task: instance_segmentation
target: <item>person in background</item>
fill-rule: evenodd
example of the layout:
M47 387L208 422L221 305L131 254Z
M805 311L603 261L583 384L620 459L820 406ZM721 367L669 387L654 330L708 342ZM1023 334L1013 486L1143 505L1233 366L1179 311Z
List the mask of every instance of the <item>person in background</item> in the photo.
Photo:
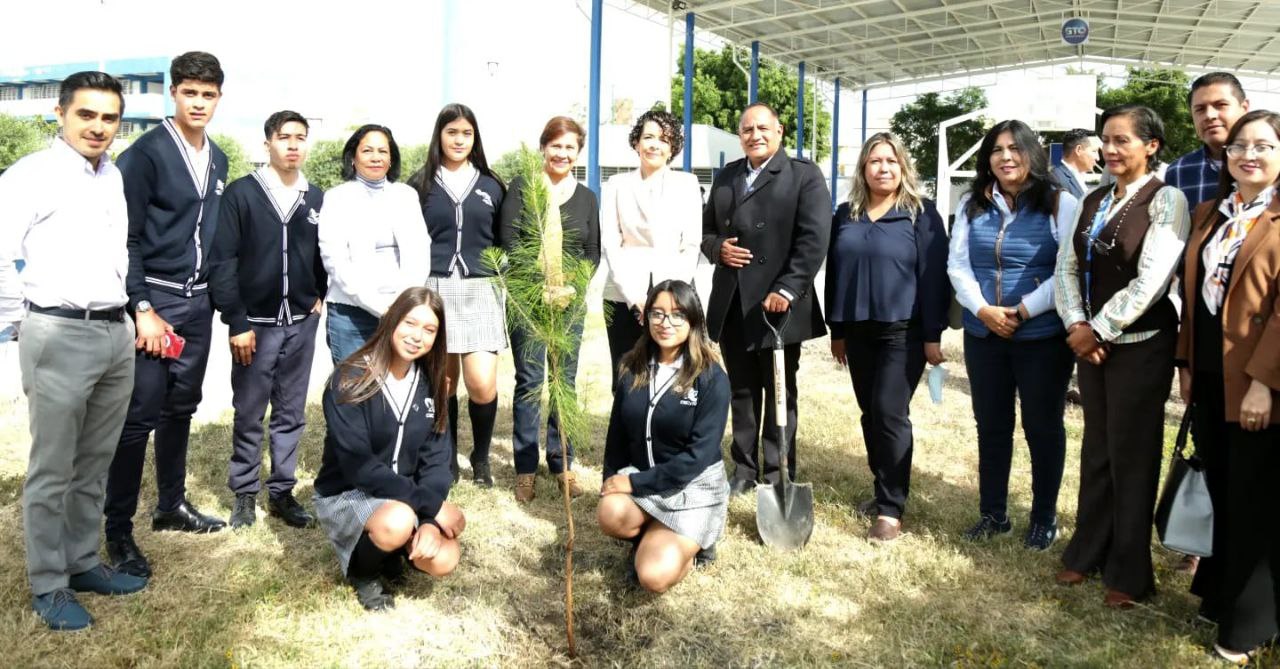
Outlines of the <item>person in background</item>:
M777 484L782 456L787 458L789 477L796 477L797 377L802 342L826 334L814 284L830 239L830 195L820 169L808 160L790 157L782 149L784 130L776 111L764 103L752 103L739 116L739 140L746 156L723 167L716 177L703 214L702 253L716 264L707 315L709 334L720 346L732 390L732 494L741 495L754 489L759 478ZM775 340L764 319L768 317L776 326L789 319L781 334L785 349L786 435L787 452L782 452L775 416L772 350Z
M19 364L29 415L31 443L22 497L22 528L33 609L51 630L79 630L90 626L94 621L75 593L126 594L145 588L148 578L115 571L101 562L98 552L105 480L124 423L134 382L134 324L125 314L128 261L126 242L129 220L121 175L107 153L121 122L125 103L120 82L106 73L87 71L71 74L62 83L55 114L62 133L50 147L20 159L0 177L0 303L17 305L17 309L0 314L0 329L19 332ZM16 260L26 262L22 274L17 273Z
M224 74L217 57L203 52L187 52L172 60L170 75L174 115L133 142L119 157L129 215L127 287L137 329L135 379L130 408L107 479L105 526L107 555L117 570L140 576L150 576L152 567L133 539L133 517L137 510L147 443L153 431L157 498L151 524L154 531L215 532L227 525L222 519L201 513L186 497L187 455L192 417L200 402L211 342L213 309L208 291L209 263L229 163L225 155L205 132L221 99ZM166 346L180 339L186 342L179 350Z
M387 306L372 337L336 368L322 398L327 428L320 470L315 481L315 504L319 521L338 557L339 566L365 610L375 611L394 608L392 588L403 582L406 560L416 569L441 579L454 571L462 555L459 540L467 521L456 505L446 501L452 480L447 461L451 452L446 415L437 409L445 403L447 352L445 346L447 320L441 298L427 287L414 287L405 290Z
M470 459L473 481L482 487L492 487L489 454L498 408L497 385L498 352L507 347L505 301L491 278L495 271L482 260L481 252L497 244L499 213L506 188L489 167L475 114L467 106L454 103L446 105L438 114L425 166L408 181L417 192L431 241L431 275L426 284L442 296L450 325L448 380L449 387L448 416L455 454L450 463L454 482L459 476L456 454L459 407L457 395L459 375L466 384L473 443Z
M1065 396L1074 361L1060 318L1054 308L1053 275L1060 245L1070 243L1078 200L1055 184L1048 168L1048 158L1032 128L1018 120L998 122L984 137L978 152L977 175L968 193L960 199L952 229L948 271L959 302L963 308L965 360L978 436L980 518L963 536L972 541L986 540L1013 531L1007 512L1008 490L1016 415L1014 401L1020 402L1023 430L1031 457L1032 506L1023 544L1034 550L1046 550L1057 537L1056 507L1066 455ZM1073 139L1069 136L1063 145L1086 146L1089 135Z
M898 538L909 492L913 444L910 402L927 362L937 365L945 361L939 339L946 328L951 293L946 274L948 246L945 226L933 203L922 197L914 165L900 140L890 133L876 133L864 143L850 190L850 201L840 205L832 219L825 285L826 314L831 331L831 352L837 363L848 367L861 416L861 426L869 464L874 478L874 498L860 505L859 512L874 518L868 539L887 542Z
M327 191L319 226L319 247L329 282L326 298L328 304L327 341L335 366L361 347L376 330L379 317L405 288L423 285L431 272L430 241L416 190L397 182L400 174L400 151L389 128L369 123L357 129L346 142L342 156L343 183Z
M643 306L648 329L622 359L623 375L616 386L605 446L602 489L596 517L604 534L632 542L631 568L640 586L652 592L664 592L684 578L695 564L715 560L715 544L723 531L727 515L729 488L720 446L727 422L730 394L728 380L707 335L700 298L689 284L676 279L655 284Z
M575 179L572 171L586 140L585 130L570 117L558 116L548 120L540 136L539 145L544 160L542 177L548 186L551 198L548 227L564 230L563 251L598 265L600 260L600 230L598 202L594 193ZM546 349L517 323L510 330L516 374L513 414L513 446L516 474L514 495L519 502L529 502L535 498L535 485L538 462L538 437L541 421L538 397L546 374ZM558 416L553 413L547 417L546 456L548 468L562 489L568 487L571 495L577 497L583 493L571 468L573 445L561 437ZM513 179L500 211L500 246L509 250L517 243L524 199L524 179ZM563 382L574 386L583 325L580 320L573 328L574 349L561 369ZM558 220L556 226L549 223L553 217Z
M1065 133L1062 140L1062 161L1050 170L1050 176L1057 187L1069 194L1078 202L1091 187L1085 182L1085 175L1092 173L1099 160L1099 141L1092 131L1081 129L1074 129Z
M1280 114L1260 109L1246 113L1232 127L1223 149L1227 160L1218 197L1198 205L1184 257L1183 310L1177 357L1182 398L1192 406L1197 454L1203 460L1214 510L1213 556L1200 562L1191 591L1202 597L1201 615L1217 623L1216 653L1233 662L1244 665L1256 648L1275 638L1280 626L1280 538L1273 529L1280 525L1280 498L1275 493L1280 475L1280 297Z
M1103 158L1116 183L1087 194L1078 212L1070 242L1061 245L1055 272L1055 306L1067 330L1067 343L1079 360L1078 371L1084 414L1076 529L1062 557L1064 569L1057 574L1059 584L1076 585L1098 570L1106 587L1105 606L1128 609L1155 590L1150 538L1164 439L1164 405L1170 390L1178 315L1168 296L1169 281L1181 257L1189 226L1185 195L1152 175L1164 142L1164 126L1153 110L1139 105L1120 105L1102 114Z
M1181 190L1191 208L1217 196L1221 175L1227 137L1235 122L1249 110L1249 101L1239 81L1234 75L1224 72L1212 72L1200 76L1193 82L1187 98L1196 134L1202 146L1174 160L1165 170L1164 181L1169 185Z
M613 384L617 384L621 359L647 331L643 308L649 287L668 279L678 279L691 284L700 257L702 200L696 175L670 169L669 164L684 148L683 131L679 120L667 111L647 111L638 118L629 135L630 146L639 155L640 167L634 171L620 173L610 177L603 191L601 210L601 248L609 268L604 297L612 313L607 328Z
M307 155L309 124L300 113L285 110L270 115L263 126L268 164L229 185L222 198L218 233L211 254L211 292L228 330L232 360L231 379L234 414L228 486L236 498L230 521L232 528L248 527L256 522L256 500L262 486L260 478L263 419L270 404L271 473L267 480L268 513L297 528L308 527L315 520L294 497L299 443L306 425L305 410L317 329L327 281L318 246L318 221L325 194L309 183L301 169Z

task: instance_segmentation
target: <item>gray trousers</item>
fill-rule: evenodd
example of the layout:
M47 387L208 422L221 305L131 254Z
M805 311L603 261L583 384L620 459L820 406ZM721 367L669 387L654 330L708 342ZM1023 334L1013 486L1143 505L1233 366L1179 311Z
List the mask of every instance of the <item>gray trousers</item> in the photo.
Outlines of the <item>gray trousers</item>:
M134 322L85 321L32 313L25 319L20 330L19 359L24 392L27 396L32 440L23 496L23 517L28 577L34 594L40 595L68 586L69 576L97 567L106 477L121 433L134 383Z
M305 425L305 408L318 324L321 316L312 313L303 321L282 327L250 325L255 335L256 351L249 366L233 363L231 375L234 414L233 448L229 466L228 486L234 494L256 494L260 491L261 449L264 430L263 420L269 403L271 407L270 429L271 473L267 481L268 493L273 496L292 491L296 483L297 450Z

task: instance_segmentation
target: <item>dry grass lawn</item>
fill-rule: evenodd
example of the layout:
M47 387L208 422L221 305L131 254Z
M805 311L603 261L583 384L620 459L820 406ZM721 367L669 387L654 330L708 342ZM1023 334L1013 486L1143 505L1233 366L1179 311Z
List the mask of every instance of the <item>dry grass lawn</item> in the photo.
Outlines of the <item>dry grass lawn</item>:
M824 339L807 345L801 366L800 478L815 485L817 528L810 546L795 554L778 554L760 545L754 532L754 499L734 500L717 562L659 598L630 590L622 582L626 550L594 530L594 495L575 501L577 630L580 664L587 666L701 666L1212 667L1221 664L1205 652L1214 630L1192 622L1197 602L1187 592L1188 578L1172 572L1173 556L1157 549L1159 596L1130 612L1103 609L1097 581L1069 590L1051 583L1065 539L1041 555L1020 546L1030 502L1026 448L1016 454L1011 495L1015 534L986 545L970 545L958 536L976 518L977 486L975 433L957 334L946 340L952 374L941 406L932 405L923 386L913 405L916 434L915 473L904 539L880 548L863 540L869 524L852 510L870 494L871 483L848 377L829 360ZM321 530L297 531L263 515L251 531L200 536L151 533L144 516L156 497L149 463L137 538L157 572L146 591L124 598L84 597L98 624L83 634L52 634L30 612L22 544L20 500L27 445L22 404L10 407L0 421L0 643L8 667L369 667L569 665L563 632L561 508L555 485L543 471L534 504L522 506L513 501L510 438L511 364L504 358L501 414L494 451L497 488L482 491L464 480L451 495L469 516L462 563L454 577L438 582L417 574L387 614L365 614L341 579ZM189 494L200 507L227 517L233 499L225 486L230 419L199 426L191 447ZM597 435L603 435L609 407L606 343L598 320L588 328L580 384ZM1073 529L1081 415L1068 409L1069 454L1059 510L1065 535ZM320 462L323 424L315 405L300 459L299 497L310 506L311 483ZM598 486L602 438L579 447L580 473L588 487ZM462 451L470 450L464 419ZM1275 655L1262 662L1280 667Z

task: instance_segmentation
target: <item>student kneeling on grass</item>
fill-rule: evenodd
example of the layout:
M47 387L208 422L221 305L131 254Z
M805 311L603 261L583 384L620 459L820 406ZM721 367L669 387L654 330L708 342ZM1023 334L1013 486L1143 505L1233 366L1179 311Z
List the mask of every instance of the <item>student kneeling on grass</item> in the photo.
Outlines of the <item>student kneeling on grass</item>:
M730 491L721 452L730 400L729 382L707 334L701 302L690 284L672 279L651 288L644 309L646 333L622 359L606 441L602 493L597 515L603 533L633 543L633 570L627 573L648 591L662 593L683 579L696 564L714 560L714 547L724 528Z
M446 328L443 303L439 295L422 286L404 290L383 315L372 338L337 367L322 398L327 427L322 463L315 483L317 516L336 551L341 568L367 610L383 610L395 605L381 578L392 584L403 579L405 558L417 569L440 578L453 572L460 558L459 536L466 525L462 512L446 500L452 481L448 463L451 451L446 412L437 410L446 404Z

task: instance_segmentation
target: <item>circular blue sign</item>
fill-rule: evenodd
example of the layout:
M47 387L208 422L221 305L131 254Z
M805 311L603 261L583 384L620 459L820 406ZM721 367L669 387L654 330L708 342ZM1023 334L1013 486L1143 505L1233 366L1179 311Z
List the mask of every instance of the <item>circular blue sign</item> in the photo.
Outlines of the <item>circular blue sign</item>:
M1061 28L1061 37L1064 43L1068 45L1075 46L1082 44L1087 43L1089 35L1089 26L1087 21L1081 18L1073 18L1063 21Z

